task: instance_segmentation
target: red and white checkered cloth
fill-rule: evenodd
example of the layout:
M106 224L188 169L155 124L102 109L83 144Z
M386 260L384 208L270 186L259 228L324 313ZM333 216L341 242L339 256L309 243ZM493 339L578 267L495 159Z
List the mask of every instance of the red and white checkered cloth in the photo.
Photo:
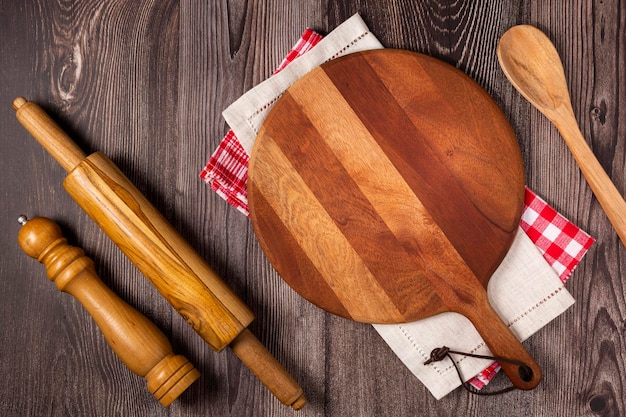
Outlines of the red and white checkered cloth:
M538 248L546 260L559 275L561 281L565 283L569 278L573 270L580 261L583 255L590 247L594 240L587 234L569 221L531 191L527 189L524 209L520 224L522 228Z
M581 259L594 242L593 238L566 219L528 188L526 187L525 204L520 225L559 276L562 282L566 282ZM249 157L231 129L226 135L200 174L201 178L210 185L213 190L230 204L249 217L247 194L247 177ZM308 28L274 73L279 72L293 60L309 50L323 38ZM469 381L476 389L481 389L490 382L500 369L499 363L495 362Z
M210 185L213 190L230 204L249 217L247 194L247 176L249 157L236 137L233 131L229 130L217 148L200 174L201 178ZM293 47L273 73L276 74L286 67L289 63L309 50L321 40L322 36L312 30L307 28Z

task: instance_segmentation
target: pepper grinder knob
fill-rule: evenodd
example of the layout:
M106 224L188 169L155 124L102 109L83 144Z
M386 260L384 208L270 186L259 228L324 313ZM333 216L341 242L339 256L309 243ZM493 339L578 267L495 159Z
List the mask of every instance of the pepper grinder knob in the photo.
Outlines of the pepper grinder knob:
M149 391L158 399L163 406L167 407L201 375L185 356L174 354L170 342L154 323L125 302L103 283L96 273L93 261L80 248L69 245L63 236L60 227L50 219L39 217L29 220L22 214L17 220L22 226L18 235L18 243L26 254L44 264L49 279L54 282L59 290L73 296L84 306L99 327L109 345L124 364L134 373L146 379Z

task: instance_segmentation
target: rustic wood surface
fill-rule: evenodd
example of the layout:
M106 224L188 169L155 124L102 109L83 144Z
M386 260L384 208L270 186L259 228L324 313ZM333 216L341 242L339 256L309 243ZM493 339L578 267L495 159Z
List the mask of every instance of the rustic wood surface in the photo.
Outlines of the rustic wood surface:
M0 259L0 317L4 324L0 342L0 416L483 416L626 416L626 298L622 272L625 268L624 249L553 126L513 89L498 66L495 50L499 36L513 24L532 23L546 32L561 53L576 115L583 133L620 191L626 190L626 106L620 98L626 86L624 3L617 0L593 1L538 0L498 2L484 0L415 2L408 0L308 1L70 1L0 0L0 84L2 164L1 189L3 255ZM495 397L475 397L459 389L438 402L416 380L371 327L326 314L302 299L277 276L260 249L248 220L221 200L197 175L227 129L220 112L249 88L266 78L307 25L325 34L358 10L383 45L427 53L452 63L482 84L508 115L522 147L528 186L598 239L567 285L578 303L524 344L544 369L544 381L533 392L518 391ZM10 102L19 95L41 103L88 154L99 149L109 156L251 308L257 317L250 328L303 386L309 402L303 410L295 412L276 401L230 350L215 354L65 193L61 184L66 172L18 125ZM143 379L129 372L111 351L88 314L72 297L61 293L46 279L42 266L24 254L17 245L18 214L48 216L59 223L72 244L80 245L95 262L99 275L119 296L158 324L171 339L175 350L187 356L203 374L200 379L166 410L151 396ZM501 375L493 384L497 389L508 382Z

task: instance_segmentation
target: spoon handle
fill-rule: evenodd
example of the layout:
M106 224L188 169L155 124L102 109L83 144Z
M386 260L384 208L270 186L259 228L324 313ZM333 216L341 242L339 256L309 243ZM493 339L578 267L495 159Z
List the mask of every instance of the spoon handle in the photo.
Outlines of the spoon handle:
M581 133L574 115L570 108L564 107L563 106L559 120L552 120L564 139L586 180L599 202L622 242L626 247L626 203L623 197L597 159Z

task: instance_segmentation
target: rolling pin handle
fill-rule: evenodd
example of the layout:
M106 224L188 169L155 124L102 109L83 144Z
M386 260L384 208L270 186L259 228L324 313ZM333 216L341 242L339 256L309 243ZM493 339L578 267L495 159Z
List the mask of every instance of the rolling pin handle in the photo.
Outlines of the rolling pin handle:
M13 101L12 106L12 108L16 111L20 108L25 104L27 103L27 100L23 97L18 97Z
M19 121L44 148L63 168L68 173L72 171L80 162L86 158L85 154L73 141L52 119L40 106L33 102L31 102L22 97L18 97L13 101L12 106L16 112L16 116Z
M231 343L230 346L233 351L241 360L276 397L280 401L285 405L292 407L295 411L301 409L306 403L306 399L303 394L303 390L295 380L280 364L277 360L256 337L248 329L244 329Z
M109 345L123 363L134 373L146 379L148 389L163 406L168 406L190 386L201 374L183 355L174 355L170 342L154 323L121 299L100 280L95 271L93 261L87 257L82 249L69 245L63 236L58 225L49 219L40 217L29 220L22 214L17 220L22 226L18 236L18 242L25 253L45 265L48 276L56 285L58 289L75 297L91 315L103 334Z

